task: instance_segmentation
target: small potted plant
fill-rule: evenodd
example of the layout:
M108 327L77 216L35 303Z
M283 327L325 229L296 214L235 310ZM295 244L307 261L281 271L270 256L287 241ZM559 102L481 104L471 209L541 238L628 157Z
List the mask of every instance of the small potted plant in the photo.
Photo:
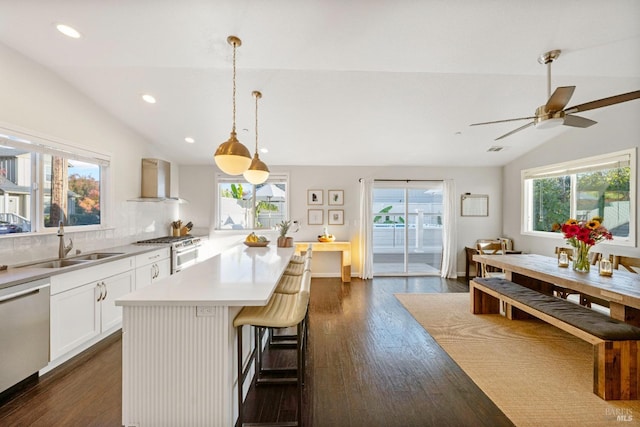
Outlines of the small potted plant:
M275 226L279 230L280 234L277 240L277 247L293 247L293 237L287 237L287 233L288 233L292 225L297 225L297 221L288 220L284 220ZM297 229L292 231L294 232L298 230Z

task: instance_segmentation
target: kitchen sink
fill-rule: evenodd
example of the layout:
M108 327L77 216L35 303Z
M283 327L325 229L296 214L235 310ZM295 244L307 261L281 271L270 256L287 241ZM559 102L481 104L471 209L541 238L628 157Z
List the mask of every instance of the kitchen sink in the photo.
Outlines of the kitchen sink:
M39 262L18 266L21 268L48 268L55 269L73 266L83 264L88 264L92 261L95 261L119 255L123 255L123 252L97 252L88 254L80 255L70 258L69 258Z
M94 253L83 255L74 256L74 257L69 259L69 261L73 261L78 260L83 261L94 260L98 260L124 254L125 253L120 252L108 253L104 252L106 253Z
M86 260L64 259L62 260L57 260L45 262L26 265L23 267L38 268L60 268L72 266L82 264L88 261Z

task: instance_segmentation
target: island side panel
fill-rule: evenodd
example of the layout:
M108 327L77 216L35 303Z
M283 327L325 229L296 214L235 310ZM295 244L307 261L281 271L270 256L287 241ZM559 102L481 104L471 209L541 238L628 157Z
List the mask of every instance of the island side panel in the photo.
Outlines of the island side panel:
M228 345L232 341L229 306L207 306L206 316L196 316L196 306L123 306L123 426L135 425L140 427L162 425L232 425L233 381L233 346Z

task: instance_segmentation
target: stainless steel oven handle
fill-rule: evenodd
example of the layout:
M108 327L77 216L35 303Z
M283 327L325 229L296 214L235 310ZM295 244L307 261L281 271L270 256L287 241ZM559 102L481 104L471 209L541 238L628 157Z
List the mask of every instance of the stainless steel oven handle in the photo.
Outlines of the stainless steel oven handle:
M187 249L182 249L176 250L176 255L179 255L188 254L192 252L197 251L199 248L199 246L192 246Z
M37 286L37 287L17 292L7 295L0 297L0 303L15 299L32 294L38 293L40 290L45 288L50 287L50 283L45 285Z

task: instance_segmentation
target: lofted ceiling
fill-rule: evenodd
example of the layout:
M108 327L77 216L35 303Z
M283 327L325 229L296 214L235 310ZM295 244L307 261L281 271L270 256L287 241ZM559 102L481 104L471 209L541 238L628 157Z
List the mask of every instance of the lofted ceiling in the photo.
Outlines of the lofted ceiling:
M227 35L237 35L244 43L237 49L237 126L239 139L253 152L255 119L254 89L264 94L259 103L259 143L270 151L260 157L269 165L407 165L500 166L565 132L590 132L564 126L545 130L530 128L498 142L493 139L527 122L516 122L469 128L470 123L529 116L547 100L546 67L536 62L540 53L561 48L562 54L552 67L552 87L577 85L569 106L640 89L640 1L566 0L562 1L468 0L207 0L1 0L0 5L0 42L50 69L139 134L161 147L171 161L181 164L213 164L212 155L218 145L228 138L232 123L232 48L226 43ZM633 101L579 114L592 120L640 117L640 100ZM76 41L56 32L56 23L70 24L84 35ZM157 104L145 104L139 97L146 92L156 97ZM486 152L496 144L505 148L498 152ZM183 141L186 136L196 139L192 145Z

